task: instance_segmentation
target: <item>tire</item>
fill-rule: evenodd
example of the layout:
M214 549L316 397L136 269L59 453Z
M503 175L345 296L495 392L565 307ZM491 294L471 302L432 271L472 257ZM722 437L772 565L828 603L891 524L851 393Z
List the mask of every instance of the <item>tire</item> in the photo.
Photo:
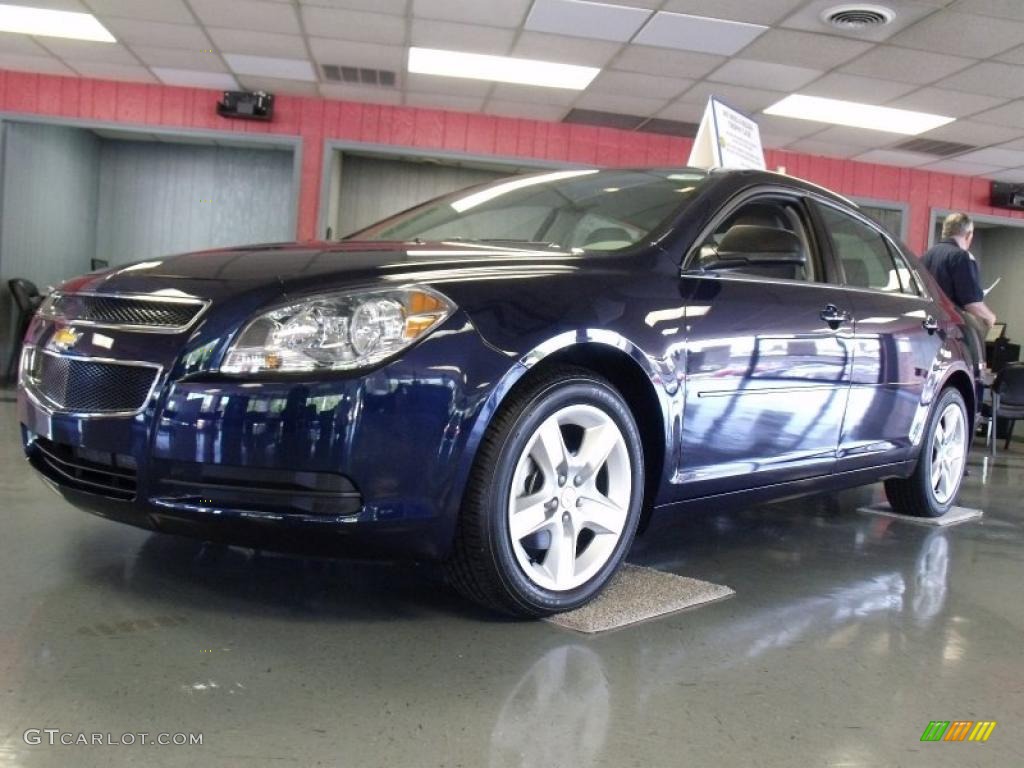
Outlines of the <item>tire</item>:
M493 610L518 617L536 618L573 609L593 599L610 580L628 553L639 521L644 485L643 451L636 422L623 398L606 380L583 368L560 366L524 382L511 393L488 428L477 454L464 497L452 553L446 563L447 578L464 597Z
M962 482L969 448L970 432L966 405L960 392L954 388L947 388L941 394L932 410L922 443L916 469L909 478L885 480L885 492L894 512L916 517L941 517L954 505Z

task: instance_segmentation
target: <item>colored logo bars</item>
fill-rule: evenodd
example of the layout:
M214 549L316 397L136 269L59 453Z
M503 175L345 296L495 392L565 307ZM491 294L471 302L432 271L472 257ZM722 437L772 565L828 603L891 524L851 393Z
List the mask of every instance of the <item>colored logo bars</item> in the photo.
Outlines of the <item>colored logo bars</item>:
M996 721L931 721L925 729L919 741L926 742L946 741L951 742L960 742L964 741L985 742L991 735L997 723Z

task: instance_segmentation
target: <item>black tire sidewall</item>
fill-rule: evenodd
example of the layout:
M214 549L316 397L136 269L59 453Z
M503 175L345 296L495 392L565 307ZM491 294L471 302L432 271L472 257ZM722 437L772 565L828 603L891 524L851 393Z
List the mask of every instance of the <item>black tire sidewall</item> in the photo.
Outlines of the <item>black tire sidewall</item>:
M955 505L962 486L963 472L958 480L956 491L945 504L939 504L934 495L931 485L932 455L932 446L936 430L941 419L942 414L950 404L956 403L960 409L964 424L965 440L965 449L964 469L966 469L966 454L970 447L970 422L962 395L955 389L947 389L937 401L930 418L928 428L922 445L917 474L919 489L933 518L939 517Z
M571 376L559 381L551 381L532 395L520 409L502 442L493 471L485 511L486 538L495 561L495 569L507 592L517 601L530 609L549 612L570 610L588 601L605 585L624 559L632 543L639 518L644 486L643 452L640 435L629 409L615 390L601 380L578 376ZM546 418L565 407L580 404L591 405L599 408L612 418L624 437L631 465L632 494L623 533L612 555L601 569L587 582L572 590L557 592L545 589L533 583L523 571L514 553L508 527L507 512L514 471L526 444Z

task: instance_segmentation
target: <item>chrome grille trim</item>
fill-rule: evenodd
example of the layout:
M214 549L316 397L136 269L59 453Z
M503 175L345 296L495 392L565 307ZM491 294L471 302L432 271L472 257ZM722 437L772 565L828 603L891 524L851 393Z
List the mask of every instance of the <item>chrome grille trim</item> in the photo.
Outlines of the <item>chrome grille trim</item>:
M108 417L130 417L141 413L151 402L155 392L160 383L163 369L161 365L145 361L130 361L98 357L87 357L63 354L50 350L27 345L22 352L19 382L19 386L36 406L51 414L70 415L85 418ZM145 368L152 370L152 380L140 405L133 408L90 410L82 410L70 408L48 396L35 375L36 367L35 355L43 355L69 362L70 364L79 363Z
M87 291L70 293L54 292L40 310L41 317L87 327L106 328L148 333L180 333L187 330L198 321L210 304L210 301L196 298L122 293L110 294ZM176 322L160 322L157 316L162 305L169 314L177 310L192 308L190 313L179 312L182 317ZM68 314L59 310L62 300L71 303L78 301L89 308L84 312L79 311ZM142 322L148 316L153 318L153 322ZM131 321L134 313L136 322Z

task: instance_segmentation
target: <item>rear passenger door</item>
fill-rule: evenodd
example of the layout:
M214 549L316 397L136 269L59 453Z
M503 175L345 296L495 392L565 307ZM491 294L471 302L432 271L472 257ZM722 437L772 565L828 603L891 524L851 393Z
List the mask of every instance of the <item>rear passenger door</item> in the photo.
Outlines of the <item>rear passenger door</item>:
M815 205L849 299L854 322L852 387L839 441L837 472L901 461L909 457L913 442L913 431L917 429L926 380L941 346L941 338L935 329L936 307L895 242L872 222L853 211L822 201Z

